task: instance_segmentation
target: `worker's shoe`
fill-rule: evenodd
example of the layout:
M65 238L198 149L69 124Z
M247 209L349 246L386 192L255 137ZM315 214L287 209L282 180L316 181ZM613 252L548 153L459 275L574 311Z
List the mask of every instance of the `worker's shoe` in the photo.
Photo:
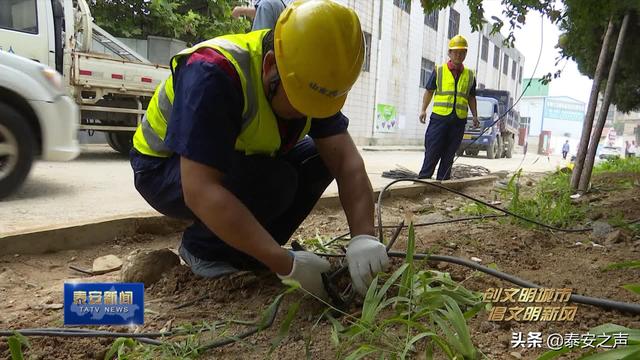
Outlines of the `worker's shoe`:
M240 271L228 263L223 261L208 261L196 257L186 250L186 248L181 245L179 248L179 255L191 269L194 274L204 277L213 278L232 273Z

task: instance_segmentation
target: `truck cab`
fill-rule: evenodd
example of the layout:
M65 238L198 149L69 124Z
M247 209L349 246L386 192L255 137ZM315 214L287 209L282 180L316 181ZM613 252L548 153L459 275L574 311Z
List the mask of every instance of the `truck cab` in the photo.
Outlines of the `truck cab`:
M459 157L463 152L469 156L477 156L480 150L487 151L487 157L491 159L495 158L498 153L498 147L499 127L497 123L493 123L499 118L499 105L498 101L492 98L482 97L476 96L477 105L478 119L480 123L480 127L474 127L471 115L468 117L462 142L458 151Z
M48 65L62 74L63 40L63 33L72 29L63 29L64 23L64 15L62 6L58 0L43 1L33 0L2 0L0 4L0 49L12 53L17 54L42 64Z
M0 49L18 55L54 69L62 75L62 85L81 111L79 130L106 132L107 141L114 150L127 155L132 145L132 135L141 119L157 86L170 75L169 67L153 64L94 23L86 0L0 0ZM94 42L102 46L107 53L93 51Z
M464 154L468 156L477 156L480 151L486 151L487 158L491 159L502 158L502 157L511 158L515 144L515 136L517 132L517 123L518 121L516 113L512 108L511 100L508 91L488 89L477 89L476 94L477 108L480 124L479 128L474 129L471 114L469 115L462 141L456 154L461 157Z

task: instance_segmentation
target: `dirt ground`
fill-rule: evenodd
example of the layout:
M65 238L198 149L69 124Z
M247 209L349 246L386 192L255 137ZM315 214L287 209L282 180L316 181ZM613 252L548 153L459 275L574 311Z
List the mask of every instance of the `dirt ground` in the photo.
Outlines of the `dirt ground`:
M618 242L607 243L589 233L563 233L529 229L501 219L416 227L417 251L468 258L477 257L484 265L495 263L500 270L550 288L572 288L574 293L637 303L640 297L622 289L621 285L639 282L640 270L600 271L609 263L640 259L640 240L623 231ZM118 280L118 272L90 277L68 269L70 264L89 269L94 258L108 254L124 257L135 249L178 248L180 232L163 235L139 234L130 238L119 238L101 246L42 255L0 256L0 329L9 329L62 326L63 314L61 309L63 282L73 279L95 282ZM245 273L213 280L197 278L183 265L166 273L160 281L145 290L146 308L152 310L145 314L145 325L136 331L154 331L186 323L232 319L254 320L283 289L276 277L266 273ZM544 349L512 349L510 343L512 332L585 333L590 328L607 322L640 329L640 317L580 304L574 322L489 322L487 312L480 313L469 322L473 343L490 359L535 359ZM325 320L315 325L322 308L310 300L305 300L293 323L292 330L271 356L283 360L304 358L307 345L312 359L333 359L336 351L330 339L331 327ZM386 225L397 225L410 212L416 224L466 216L457 211L468 201L450 194L426 194L418 198L388 198L383 203L383 220ZM113 339L31 338L31 348L25 352L29 359L102 359ZM640 174L626 174L637 184L629 188L596 192L580 200L589 203L588 217L605 219L621 213L627 220L640 218ZM209 351L200 358L252 359L268 357L269 347L290 304L300 299L300 294L286 296L273 326L239 343ZM340 209L324 209L313 213L303 224L293 238L303 240L322 235L325 239L347 232L346 219ZM429 262L421 265L452 273L453 280L462 281L467 288L481 292L490 287L513 287L507 283L456 265ZM489 200L496 199L495 186L468 188L465 193ZM0 358L9 358L6 339L0 338ZM394 246L395 251L405 248L406 230ZM595 185L610 186L612 178L601 177L595 179ZM531 189L538 177L532 175L530 181L522 180L524 190ZM175 311L174 306L195 300L194 304ZM113 328L117 331L130 331L126 328ZM582 225L591 225L587 218ZM563 359L577 358L575 354Z

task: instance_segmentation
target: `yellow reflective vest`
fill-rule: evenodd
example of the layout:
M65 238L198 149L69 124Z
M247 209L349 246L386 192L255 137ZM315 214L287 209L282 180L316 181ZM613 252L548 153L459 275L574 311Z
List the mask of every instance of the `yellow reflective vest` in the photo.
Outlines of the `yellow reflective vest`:
M241 122L241 131L235 142L235 150L243 152L248 155L259 154L274 156L281 146L281 139L277 119L263 90L262 73L262 40L269 30L262 30L245 34L221 36L198 44L182 51L172 58L171 63L172 75L158 86L150 102L146 112L134 135L133 141L135 149L142 154L159 157L167 157L171 155L171 151L164 142L171 115L174 98L173 76L182 63L181 59L189 56L201 48L210 48L216 50L229 60L239 75L243 92L244 104ZM311 124L311 119L307 118L306 124L298 139L302 139L309 131Z
M474 81L474 72L465 67L459 76L457 86L453 75L446 63L437 67L436 80L437 84L437 88L434 95L433 113L444 116L451 114L455 105L455 111L458 118L467 120L469 93Z

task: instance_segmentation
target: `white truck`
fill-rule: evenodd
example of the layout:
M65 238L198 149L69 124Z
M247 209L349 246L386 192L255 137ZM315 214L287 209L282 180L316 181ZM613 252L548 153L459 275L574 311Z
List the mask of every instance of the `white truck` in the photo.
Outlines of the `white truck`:
M112 149L127 155L132 145L132 134L142 117L157 85L170 75L169 67L151 63L94 23L87 2L83 0L0 0L0 50L17 54L53 68L63 75L64 88L81 110L80 130L99 131L106 132L107 140ZM94 40L115 55L100 54L91 50Z

